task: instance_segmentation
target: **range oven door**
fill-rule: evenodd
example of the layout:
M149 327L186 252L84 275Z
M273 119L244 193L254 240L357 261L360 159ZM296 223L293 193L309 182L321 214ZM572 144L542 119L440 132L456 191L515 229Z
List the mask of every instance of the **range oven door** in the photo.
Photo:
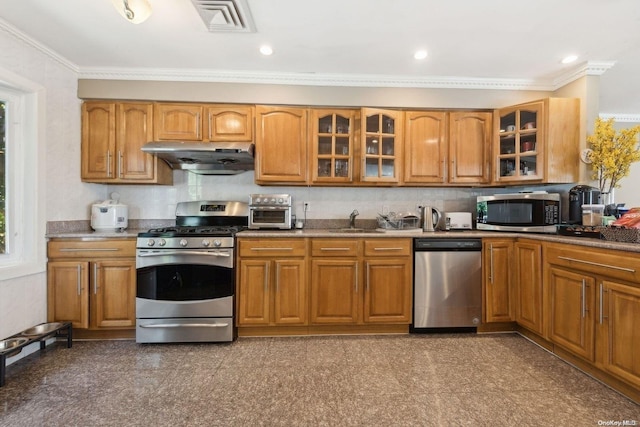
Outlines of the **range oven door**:
M139 249L137 254L136 335L136 342L208 342L231 341L235 338L236 332L234 324L234 300L235 278L232 249L192 250L165 250Z

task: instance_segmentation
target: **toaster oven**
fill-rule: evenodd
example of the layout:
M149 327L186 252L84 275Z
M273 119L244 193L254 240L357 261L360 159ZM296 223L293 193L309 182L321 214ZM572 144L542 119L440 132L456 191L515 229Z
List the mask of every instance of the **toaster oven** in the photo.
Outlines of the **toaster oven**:
M248 227L251 229L292 229L292 199L290 195L286 194L250 194Z

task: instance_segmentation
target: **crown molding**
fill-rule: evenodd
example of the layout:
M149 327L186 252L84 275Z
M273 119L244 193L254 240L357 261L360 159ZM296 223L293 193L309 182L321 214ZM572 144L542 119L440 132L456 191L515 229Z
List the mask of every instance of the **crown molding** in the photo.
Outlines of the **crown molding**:
M611 113L599 113L599 117L606 120L612 119L617 122L640 123L640 114L633 114Z
M0 18L0 30L19 40L29 46L39 51L46 56L52 59L75 73L79 73L79 67L59 54L40 42L28 36L17 28Z
M593 75L597 76L601 75L615 65L615 61L588 61L558 76L553 82L554 90L558 89L584 76Z
M188 81L230 83L276 84L285 85L330 86L368 87L441 88L472 89L513 90L527 90L546 91L553 90L553 85L548 82L540 82L528 79L502 79L436 76L429 76L423 77L409 76L355 74L337 74L237 71L228 70L140 69L95 68L86 67L80 70L79 78L85 79L180 81Z

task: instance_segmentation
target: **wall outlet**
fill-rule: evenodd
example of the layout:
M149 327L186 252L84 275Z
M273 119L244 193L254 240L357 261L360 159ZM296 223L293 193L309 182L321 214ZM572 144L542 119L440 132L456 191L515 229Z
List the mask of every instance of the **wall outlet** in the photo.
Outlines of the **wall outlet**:
M310 210L310 202L304 201L303 204L303 211L305 212L309 212Z

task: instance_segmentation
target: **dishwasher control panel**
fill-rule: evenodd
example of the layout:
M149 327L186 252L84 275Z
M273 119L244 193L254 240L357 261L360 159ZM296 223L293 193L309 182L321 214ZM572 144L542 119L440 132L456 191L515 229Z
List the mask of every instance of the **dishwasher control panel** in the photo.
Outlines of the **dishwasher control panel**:
M466 239L454 238L442 239L420 238L416 238L414 241L414 249L418 251L435 251L470 250L481 250L482 246L482 242L481 239Z

